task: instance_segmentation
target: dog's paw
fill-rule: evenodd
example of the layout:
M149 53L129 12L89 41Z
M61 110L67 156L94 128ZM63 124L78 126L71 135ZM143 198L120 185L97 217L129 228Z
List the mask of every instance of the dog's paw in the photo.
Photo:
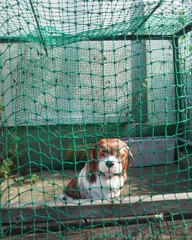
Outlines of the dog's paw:
M60 201L66 201L67 200L67 196L62 193L61 193L58 198Z
M74 201L74 199L70 197L69 197L63 193L61 193L58 198L60 201L65 202L69 202Z

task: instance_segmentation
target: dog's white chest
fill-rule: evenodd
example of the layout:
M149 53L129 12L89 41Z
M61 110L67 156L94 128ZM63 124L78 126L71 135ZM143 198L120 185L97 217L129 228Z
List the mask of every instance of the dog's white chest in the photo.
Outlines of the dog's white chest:
M87 180L87 176L85 174L84 169L80 172L78 180L78 187L80 191L81 197L83 199L91 198L92 199L107 199L117 197L120 195L120 192L124 184L123 178L118 176L114 176L113 178L107 179L106 177L97 175L96 182L92 183L91 183Z

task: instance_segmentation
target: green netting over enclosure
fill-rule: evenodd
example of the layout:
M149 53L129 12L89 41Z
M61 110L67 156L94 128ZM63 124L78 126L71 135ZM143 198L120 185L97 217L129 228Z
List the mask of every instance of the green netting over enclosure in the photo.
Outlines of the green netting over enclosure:
M0 239L154 239L192 239L192 55L192 0L20 0L0 0Z

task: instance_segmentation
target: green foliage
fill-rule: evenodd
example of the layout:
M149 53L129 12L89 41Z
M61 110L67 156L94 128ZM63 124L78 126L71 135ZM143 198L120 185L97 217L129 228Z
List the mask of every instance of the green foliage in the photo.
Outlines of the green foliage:
M178 21L184 25L186 23L187 19L186 15L184 10L182 10L179 12Z
M2 115L3 111L4 113L5 108L2 103L2 98L0 96L0 115Z
M15 160L17 152L18 147L18 143L20 139L15 133L9 132L8 131L7 138L8 142L4 144L3 149L4 149L3 156L1 156L0 163L0 178L5 178L5 179L11 176L12 174L12 172L15 167ZM9 146L8 147L8 151L7 152L6 147L5 145Z
M11 173L14 167L14 165L13 160L12 160L8 158L4 160L3 161L0 167L0 178L5 178L5 179L11 176Z
M21 185L30 184L34 184L35 182L39 180L39 176L36 174L32 174L30 175L26 175L28 176L21 177L17 179L14 178L15 183L16 185L20 185L21 187Z

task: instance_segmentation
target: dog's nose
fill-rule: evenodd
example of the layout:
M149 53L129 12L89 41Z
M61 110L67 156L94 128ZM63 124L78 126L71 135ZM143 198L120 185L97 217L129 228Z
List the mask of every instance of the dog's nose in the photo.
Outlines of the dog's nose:
M114 164L114 162L108 161L106 162L106 166L110 169Z

